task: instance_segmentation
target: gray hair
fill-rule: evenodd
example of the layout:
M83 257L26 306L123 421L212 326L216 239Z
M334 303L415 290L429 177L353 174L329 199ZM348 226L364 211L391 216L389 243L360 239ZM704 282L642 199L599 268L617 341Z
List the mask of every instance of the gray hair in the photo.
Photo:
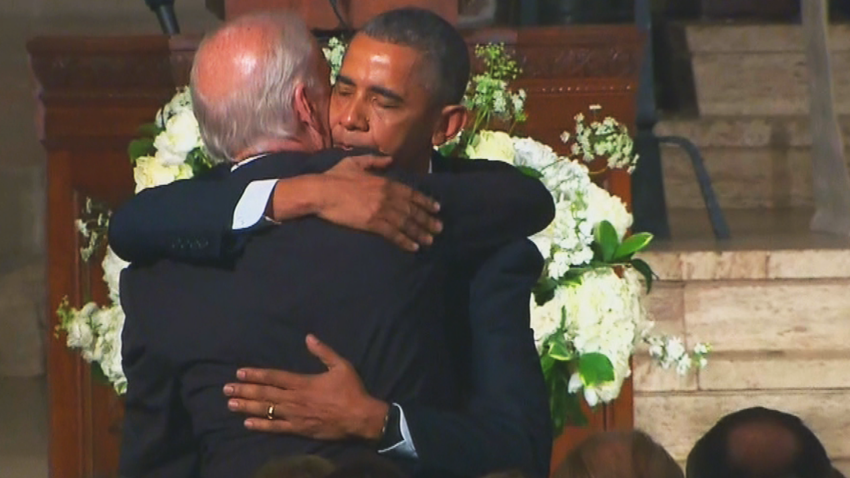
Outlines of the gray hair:
M199 123L201 135L207 151L214 162L234 162L238 154L263 140L292 138L297 132L299 126L294 109L294 97L296 89L300 84L311 90L319 85L313 69L315 65L314 43L311 34L303 21L294 14L265 12L258 14L247 15L224 25L207 37L200 45L199 50L203 47L210 37L223 30L246 25L264 24L275 28L279 34L261 57L257 73L243 87L229 93L226 98L209 101L195 88L197 80L197 61L193 66L191 76L191 88L194 113Z

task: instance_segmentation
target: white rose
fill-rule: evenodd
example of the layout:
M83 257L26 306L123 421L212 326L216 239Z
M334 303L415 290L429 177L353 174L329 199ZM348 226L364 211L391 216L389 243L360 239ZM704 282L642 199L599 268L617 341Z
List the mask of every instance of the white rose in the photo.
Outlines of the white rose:
M93 344L93 334L87 320L78 317L66 326L67 333L67 346L71 348L87 349Z
M497 161L502 161L510 164L514 164L516 154L514 148L512 137L505 132L484 130L479 132L466 148L465 152L468 157L472 159L485 159Z
M185 109L179 111L165 122L165 130L154 139L154 146L157 150L156 157L163 165L178 165L185 162L188 153L202 145L198 122L191 110Z
M184 163L177 166L166 166L153 157L143 157L136 160L134 171L134 178L136 185L136 193L148 188L168 184L176 180L191 178L193 174L190 166Z

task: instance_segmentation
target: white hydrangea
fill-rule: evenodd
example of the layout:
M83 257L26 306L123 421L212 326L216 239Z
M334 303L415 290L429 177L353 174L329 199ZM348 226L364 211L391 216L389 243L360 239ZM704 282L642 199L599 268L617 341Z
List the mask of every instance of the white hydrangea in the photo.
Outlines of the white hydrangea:
M116 255L110 246L107 249L102 265L104 273L103 277L108 287L110 299L113 304L118 304L120 301L119 287L120 273L130 264Z
M192 112L193 105L191 95L191 90L187 87L179 88L177 94L165 105L158 112L156 116L155 123L160 129L165 129L168 120L176 115L187 111Z
M592 406L601 403L608 403L618 397L623 381L631 375L629 360L642 337L648 323L647 313L642 301L641 283L633 271L624 271L624 277L620 278L610 267L589 271L582 275L580 282L557 288L552 300L542 305L532 304L532 325L538 350L547 338L559 330L562 310L566 319L564 332L568 343L574 347L577 354L600 353L608 357L614 367L614 380L603 384L589 385L579 376L574 375L570 381L570 392L576 393L581 389L588 404Z
M587 220L594 230L602 221L606 220L612 224L617 232L618 238L622 241L633 222L633 216L619 197L611 194L609 192L593 183L589 183L587 191Z

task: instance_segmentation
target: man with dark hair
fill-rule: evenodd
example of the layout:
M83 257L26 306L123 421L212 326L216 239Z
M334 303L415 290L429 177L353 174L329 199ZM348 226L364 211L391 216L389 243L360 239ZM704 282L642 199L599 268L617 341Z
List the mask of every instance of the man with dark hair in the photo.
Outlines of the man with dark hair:
M547 477L551 450L551 426L547 394L529 324L529 297L542 269L541 255L529 240L472 254L454 264L446 286L446 351L451 358L450 378L462 392L462 402L451 408L434 408L415 403L385 403L386 416L366 417L352 412L375 400L363 387L355 369L327 346L313 350L324 362L333 364L326 373L310 376L272 370L240 369L237 382L224 387L231 410L253 416L245 422L249 429L329 440L369 435L361 423L382 420L386 425L375 450L400 462L414 461L418 476L478 476L500 470L519 469L531 477ZM429 11L402 8L377 17L352 39L330 101L330 125L335 145L345 148L372 148L392 157L395 165L412 172L450 172L459 174L510 169L506 164L445 158L432 152L462 129L469 113L460 103L469 75L469 55L461 36L453 27ZM134 198L114 214L109 237L115 251L129 261L161 259L204 261L236 256L255 230L266 228L263 216L280 222L323 212L299 204L290 180L274 181L264 196L249 186L237 203L218 194L230 180L226 177L217 181L185 181L158 188ZM426 247L437 230L421 215L401 224L423 223L424 234L402 228L407 237ZM352 220L351 216L369 216L355 207L327 219L357 228L363 221ZM373 175L347 172L349 187L372 181ZM355 195L356 187L347 188L349 201L365 208L375 204ZM195 248L176 247L198 236L205 239ZM306 191L319 191L324 179L316 176L314 183ZM339 191L325 183L326 195L340 197ZM408 217L395 211L389 217ZM195 208L202 203L202 215Z
M387 43L409 47L423 54L423 60L429 67L427 84L431 91L432 98L435 102L448 105L461 103L468 85L471 67L467 44L457 30L440 17L423 10L411 8L390 11L386 14L377 16L365 25L359 32L372 39Z
M696 443L687 459L687 478L827 478L833 471L829 458L824 447L815 435L798 417L778 411L760 407L755 407L739 411L726 416L719 421Z

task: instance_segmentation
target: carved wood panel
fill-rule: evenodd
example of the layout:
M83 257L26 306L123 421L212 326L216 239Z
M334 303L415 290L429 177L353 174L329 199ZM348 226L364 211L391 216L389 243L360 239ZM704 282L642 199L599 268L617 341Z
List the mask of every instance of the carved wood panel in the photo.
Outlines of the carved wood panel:
M197 38L177 37L170 39L159 37L73 38L37 38L28 44L32 68L38 83L39 133L48 154L48 282L50 311L55 311L63 297L69 296L73 305L80 306L87 289L100 301L107 297L98 258L87 268L80 262L78 237L74 225L86 196L115 206L133 194L133 180L126 150L139 125L151 121L158 108L170 98L177 86L186 85ZM601 104L604 112L632 125L635 114L635 94L641 38L634 29L626 27L572 27L564 29L496 30L468 33L470 45L498 40L515 51L526 74L516 85L527 89L529 120L524 133L558 147L561 132L574 126L572 117L592 103ZM121 406L109 387L94 383L87 365L52 335L57 316L51 313L48 359L50 417L50 477L59 478L117 477L117 460L120 441ZM621 399L592 417L591 430L632 427L632 397L630 385L625 386ZM630 202L629 177L623 173L601 178L611 191ZM555 446L554 465L589 430L570 430Z

